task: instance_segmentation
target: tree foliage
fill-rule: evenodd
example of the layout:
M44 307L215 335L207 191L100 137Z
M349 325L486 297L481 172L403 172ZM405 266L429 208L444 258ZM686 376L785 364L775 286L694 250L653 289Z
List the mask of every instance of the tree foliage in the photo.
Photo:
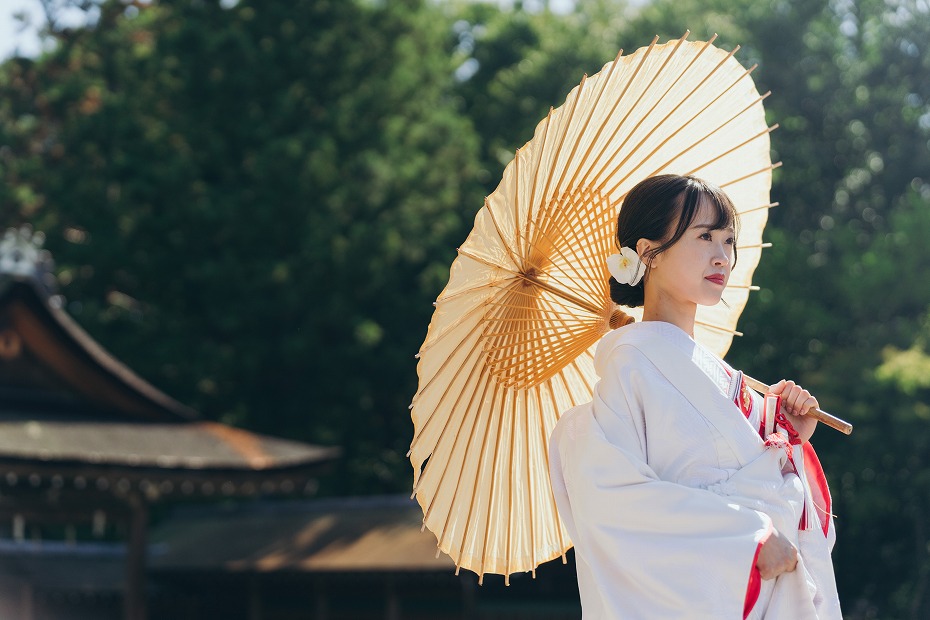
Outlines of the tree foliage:
M94 27L57 33L58 47L39 61L12 59L3 69L6 184L1 195L8 224L25 218L47 232L71 312L100 341L154 383L213 418L345 448L341 478L345 492L407 484L402 463L409 423L401 415L416 384L409 367L423 332L457 233L475 210L464 197L473 183L475 140L452 100L448 26L418 2L393 2L380 7L347 1L241 2L228 9L218 2L165 1L135 6L107 0Z

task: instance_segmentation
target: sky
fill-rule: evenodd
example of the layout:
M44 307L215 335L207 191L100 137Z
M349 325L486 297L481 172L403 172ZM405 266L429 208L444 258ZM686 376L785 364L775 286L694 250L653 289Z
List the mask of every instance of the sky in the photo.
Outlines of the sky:
M41 51L41 43L37 33L38 29L44 22L44 16L39 0L0 0L0 61L10 57L16 53L30 57L35 56ZM570 10L574 0L549 0L549 7L556 12L564 12ZM28 16L28 24L25 29L13 16L22 12ZM513 0L497 0L503 6L512 5ZM80 11L75 10L72 14L72 19L79 22L75 17L81 15ZM533 5L537 0L524 0L524 5ZM68 15L58 16L67 24Z
M14 18L14 14L26 11L30 16L30 20L36 25L41 24L43 19L41 7L37 0L0 0L0 59L5 59L13 55L18 49L23 55L34 56L40 51L40 44L34 28L28 29L24 32L19 31L20 26Z
M0 0L0 61L10 57L15 54L32 57L37 55L41 50L41 42L37 32L44 22L44 15L39 0ZM59 20L68 25L76 25L84 18L83 13L76 9L59 14ZM575 0L548 0L549 8L556 13L570 12ZM542 8L546 0L523 0L524 7L530 10ZM514 0L475 0L479 1L495 1L505 7L513 6ZM27 17L26 27L14 17L19 13L24 13ZM634 6L644 4L647 0L632 0L628 3ZM224 4L236 4L237 0L220 0Z

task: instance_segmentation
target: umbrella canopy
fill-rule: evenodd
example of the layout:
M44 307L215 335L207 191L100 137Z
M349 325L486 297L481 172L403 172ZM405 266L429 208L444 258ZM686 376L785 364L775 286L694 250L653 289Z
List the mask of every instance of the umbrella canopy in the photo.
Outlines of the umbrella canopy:
M457 565L480 574L522 572L563 554L572 544L557 514L548 479L548 436L562 412L591 398L594 383L593 346L605 333L627 320L624 312L639 320L642 309L620 309L610 300L606 257L614 251L615 220L627 192L642 179L661 173L693 174L723 187L740 213L739 257L720 305L698 308L694 337L722 356L728 348L751 287L750 280L760 256L769 203L772 166L763 103L746 68L711 41L689 42L683 38L618 57L571 91L564 104L539 123L532 140L516 152L499 185L476 216L474 229L460 248L447 285L439 297L418 361L419 387L411 406L415 432L409 454L414 470L414 495L424 510L424 525L436 534L440 551L449 554Z

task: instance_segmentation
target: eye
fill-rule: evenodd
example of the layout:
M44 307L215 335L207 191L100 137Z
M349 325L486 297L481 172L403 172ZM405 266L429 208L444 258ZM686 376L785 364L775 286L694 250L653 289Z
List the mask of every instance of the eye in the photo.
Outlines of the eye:
M699 237L700 239L710 241L712 240L712 236L710 232L703 232Z
M730 245L734 245L735 243L735 238L731 237L726 240L726 243Z

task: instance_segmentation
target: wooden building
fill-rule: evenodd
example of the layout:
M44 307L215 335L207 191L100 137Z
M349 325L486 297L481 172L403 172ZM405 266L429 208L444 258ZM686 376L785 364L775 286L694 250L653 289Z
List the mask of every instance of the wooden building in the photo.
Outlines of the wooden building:
M24 229L8 231L0 241L0 617L24 620L83 618L141 620L147 617L146 562L151 511L176 502L314 494L321 470L338 455L338 450L267 437L200 419L198 414L153 387L105 351L64 312L51 270L51 259L41 247L41 235Z
M221 618L225 620L559 620L579 620L581 613L572 554L566 566L557 560L538 567L535 580L528 574L512 575L509 588L501 575L487 575L481 587L475 574L464 570L457 576L449 556L437 555L435 535L421 530L422 509L408 497L374 496L369 497L250 502L221 507L179 506L152 533L153 550L149 576L159 589L158 617L186 620Z

